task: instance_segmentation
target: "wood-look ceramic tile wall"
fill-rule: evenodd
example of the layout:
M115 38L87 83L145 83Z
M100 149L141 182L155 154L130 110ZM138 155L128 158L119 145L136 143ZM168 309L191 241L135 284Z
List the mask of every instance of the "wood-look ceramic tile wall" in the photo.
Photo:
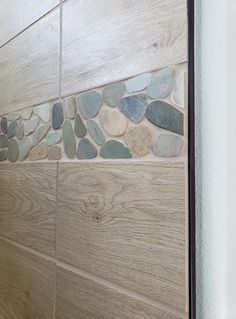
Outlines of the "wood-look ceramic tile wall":
M46 14L60 3L60 0L43 0L45 1L37 0L0 0L0 19L1 23L0 42L0 47L17 35L36 21Z
M146 1L140 0L131 1L123 0L89 0L85 1L69 0L64 4L63 11L62 56L62 95L66 95L130 77L134 75L186 61L186 0L150 0ZM82 59L76 57L83 57Z
M126 161L110 160L90 163L86 161L69 163L64 158L61 162L13 163L0 163L0 318L9 319L119 319L174 319L187 318L187 254L186 169L187 159L185 155L175 160L158 159ZM56 0L32 1L2 0L0 4L0 20L5 22L0 37L0 116L18 110L113 82L146 72L156 71L170 65L186 62L187 45L186 30L186 0L157 0L137 1L115 0L62 1Z
M27 106L35 105L48 100L59 97L59 54L60 24L60 9L56 8L43 18L31 26L1 48L0 49L0 64L1 68L0 77L0 104L1 114L3 114L23 108Z

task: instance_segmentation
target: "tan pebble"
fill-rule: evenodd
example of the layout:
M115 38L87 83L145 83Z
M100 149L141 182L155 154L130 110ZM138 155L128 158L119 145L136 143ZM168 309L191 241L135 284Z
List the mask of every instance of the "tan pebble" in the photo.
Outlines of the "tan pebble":
M61 159L61 148L58 146L51 146L48 151L48 159L51 160L57 160Z
M70 119L74 119L76 114L77 109L76 104L76 100L74 96L70 97L69 97L65 99L64 100L64 105L66 118Z
M185 94L186 78L186 74L185 72L181 72L178 77L177 76L176 82L171 94L171 102L179 107L184 108L185 106Z
M153 143L153 137L151 132L149 128L145 126L138 126L136 127L132 127L129 129L124 137L124 140L126 144L132 153L135 157L139 157L147 155L150 151L151 147Z
M43 159L47 157L48 153L48 148L47 143L43 142L33 148L30 152L29 155L29 160L32 161Z
M99 119L102 126L107 133L112 136L119 136L123 135L126 131L128 123L126 118L123 114L118 111L114 109L105 109L100 112Z
M29 120L31 117L33 109L31 108L27 108L21 111L21 117L25 120Z

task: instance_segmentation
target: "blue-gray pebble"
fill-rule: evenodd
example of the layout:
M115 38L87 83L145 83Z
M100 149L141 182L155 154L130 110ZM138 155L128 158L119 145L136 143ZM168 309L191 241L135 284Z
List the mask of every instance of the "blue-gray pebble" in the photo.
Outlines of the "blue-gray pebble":
M157 126L181 135L183 135L184 128L183 127L183 113L178 110L171 105L163 101L154 101L148 106L146 114L147 119L152 123Z
M76 153L76 157L79 159L92 159L96 157L98 153L96 148L95 147L87 138L82 138L84 139L81 139L78 145Z
M18 122L14 121L10 123L7 129L7 135L8 139L15 136L16 133L17 123Z
M76 146L76 142L75 137L73 132L73 128L71 123L70 120L65 120L63 127L63 137L64 149L67 156L67 157L71 159L74 158L75 154Z
M17 160L19 151L19 147L17 141L13 138L11 138L8 142L8 153L7 153L9 161L11 162L15 162Z
M132 158L132 156L128 148L127 148L121 143L115 140L109 140L104 144L100 150L100 155L102 158L109 159L119 159Z
M156 76L150 84L147 89L147 93L150 98L155 99L163 99L167 97L171 92L174 86L174 81L175 83L174 76L175 72L174 68L171 67L164 70Z
M120 99L122 97L125 90L125 86L124 83L120 82L116 82L108 85L104 87L103 92L103 97L104 101L107 105L111 107L115 107Z
M0 135L0 148L4 148L8 146L8 140L6 136L7 135Z
M1 124L1 129L4 134L7 134L8 122L6 117L2 117L1 119L0 126Z
M74 132L77 137L81 138L85 136L87 131L87 129L80 115L77 112L74 125Z
M53 129L59 129L63 123L64 119L64 116L63 107L61 103L56 103L53 105L52 112L52 123Z
M120 112L122 112L126 117L132 121L137 124L138 123L142 120L145 114L147 108L146 95L144 94L138 94L136 95L128 96L121 99L118 105Z
M105 141L105 138L103 133L101 129L95 121L90 119L87 122L88 131L90 135L93 139L98 145L102 145Z
M82 117L85 119L93 118L99 111L102 105L102 98L100 94L96 91L91 91L82 94L78 96L78 99L79 111Z

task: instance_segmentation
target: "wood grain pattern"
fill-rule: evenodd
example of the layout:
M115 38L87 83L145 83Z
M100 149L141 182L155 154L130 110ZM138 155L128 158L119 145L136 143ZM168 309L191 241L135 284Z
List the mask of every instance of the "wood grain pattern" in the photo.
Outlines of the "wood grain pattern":
M58 0L17 0L0 0L0 19L1 23L0 42L0 47L19 33L45 14L61 2Z
M4 236L15 241L49 255L54 256L55 252L55 226L56 204L56 163L29 163L25 164L0 164L0 235Z
M30 253L0 239L0 319L53 319L54 279L54 263L43 258Z
M89 0L85 1L69 0L64 3L63 12L62 73L62 94L64 95L88 89L121 79L127 78L140 73L164 67L169 65L186 61L187 55L186 19L187 15L186 0L134 0L130 1L124 0Z
M4 46L0 50L0 88L0 114L4 114L9 112L18 110L24 107L41 103L58 97L59 91L59 28L60 23L59 8L57 8Z
M56 319L73 319L77 318L90 319L147 319L174 319L187 318L184 314L180 316L163 311L152 305L120 292L115 289L107 287L104 285L75 273L61 267L57 267L57 284L56 307Z
M122 162L116 163L107 161L102 163L59 163L58 192L57 256L61 260L117 283L122 286L128 288L169 305L175 306L184 311L185 307L185 289L186 285L185 270L185 256L186 252L185 239L185 181L184 163L180 162L173 163L163 162L140 162L132 163Z

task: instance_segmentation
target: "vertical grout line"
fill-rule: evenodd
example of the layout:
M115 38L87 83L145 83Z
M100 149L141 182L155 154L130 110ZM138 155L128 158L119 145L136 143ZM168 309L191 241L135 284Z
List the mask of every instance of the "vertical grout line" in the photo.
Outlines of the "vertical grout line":
M60 31L59 54L59 84L58 82L59 88L59 98L61 98L61 89L62 73L62 36L63 20L63 0L60 0Z
M55 319L56 311L56 287L57 287L56 283L57 275L56 277L57 261L57 224L58 206L58 168L59 164L57 160L56 165L56 202L55 223L55 256L54 273L54 296L53 313L53 319Z

